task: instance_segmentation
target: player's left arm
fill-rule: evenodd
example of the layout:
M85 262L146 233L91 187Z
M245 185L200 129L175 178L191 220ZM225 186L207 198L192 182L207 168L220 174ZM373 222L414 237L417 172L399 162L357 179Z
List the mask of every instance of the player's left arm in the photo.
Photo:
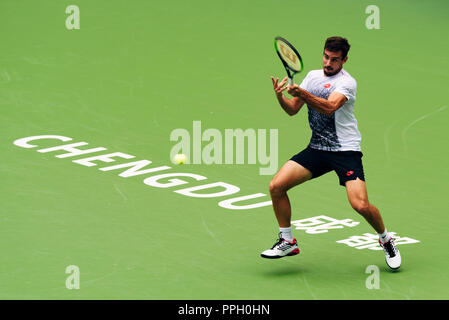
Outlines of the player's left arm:
M293 96L302 98L310 107L321 113L329 116L331 115L342 106L344 105L347 100L348 100L346 96L341 93L335 91L331 93L328 99L321 98L316 96L294 84L287 89L288 93Z

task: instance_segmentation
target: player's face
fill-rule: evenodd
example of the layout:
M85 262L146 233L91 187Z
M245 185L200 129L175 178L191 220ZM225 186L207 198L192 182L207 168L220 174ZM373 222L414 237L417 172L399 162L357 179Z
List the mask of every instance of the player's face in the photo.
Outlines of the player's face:
M342 59L342 53L341 51L335 52L325 49L323 55L323 70L326 76L331 76L336 74L341 70L344 63L346 62L347 58Z

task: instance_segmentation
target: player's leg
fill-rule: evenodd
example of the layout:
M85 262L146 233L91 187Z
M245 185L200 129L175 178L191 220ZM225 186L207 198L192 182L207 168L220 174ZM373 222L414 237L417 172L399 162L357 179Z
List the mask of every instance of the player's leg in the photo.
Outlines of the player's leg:
M271 181L269 185L269 189L276 218L280 228L286 228L290 227L291 215L291 207L287 192L291 188L308 180L312 177L312 173L306 168L294 161L290 160L284 164Z
M385 231L384 223L378 209L374 205L368 202L368 198L365 181L361 180L360 178L356 178L356 180L352 180L346 181L345 185L347 192L348 199L353 209L363 216L368 223L375 229L378 234L383 234Z
M362 161L363 153L356 151L348 151L344 152L339 152L331 156L332 167L339 176L340 184L346 187L348 199L352 207L375 229L379 236L379 244L383 247L386 258L387 265L393 269L398 269L401 264L401 256L394 243L394 241L385 228L383 221L378 209L374 205L369 202L367 192Z
M291 219L291 207L287 192L291 188L308 180L312 177L312 173L307 169L295 161L289 160L281 168L273 178L269 185L269 189L276 218L280 228L280 234L279 239L271 248L262 252L261 255L264 258L268 258L272 259L295 255L299 253L299 249L296 239L293 239L290 221Z
M393 238L388 233L385 227L381 216L378 209L373 204L369 203L368 198L365 181L358 178L355 180L350 180L345 182L348 198L351 205L358 213L362 215L371 226L375 229L379 236L379 242L384 250L387 264L391 269L395 270L399 269L401 262L401 255L395 244Z
M362 161L363 153L356 151L344 151L328 155L328 156L333 168L339 177L340 185L345 186L346 188L348 199L353 209L363 216L370 225L375 229L378 234L385 234L385 228L379 211L373 204L369 203L366 186Z
M361 152L343 152L338 154L332 162L340 180L340 184L346 187L348 199L352 207L375 229L379 236L379 242L384 250L387 264L390 268L395 270L399 268L401 264L401 258L399 250L397 249L393 239L388 233L385 227L381 216L378 209L374 205L369 202L367 192L362 161L361 159L363 155Z

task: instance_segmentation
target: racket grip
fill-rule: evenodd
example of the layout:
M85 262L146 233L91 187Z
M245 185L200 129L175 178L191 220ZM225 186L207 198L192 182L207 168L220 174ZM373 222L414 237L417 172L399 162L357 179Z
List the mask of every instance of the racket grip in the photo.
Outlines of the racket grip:
M293 85L293 79L289 77L288 78L288 83L290 86Z

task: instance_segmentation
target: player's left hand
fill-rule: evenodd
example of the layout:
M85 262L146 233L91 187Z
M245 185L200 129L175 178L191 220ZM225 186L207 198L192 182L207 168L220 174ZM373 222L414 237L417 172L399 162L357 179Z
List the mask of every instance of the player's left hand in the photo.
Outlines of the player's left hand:
M287 92L291 95L296 97L300 97L301 88L296 84L292 84L294 85L288 85L287 88Z

